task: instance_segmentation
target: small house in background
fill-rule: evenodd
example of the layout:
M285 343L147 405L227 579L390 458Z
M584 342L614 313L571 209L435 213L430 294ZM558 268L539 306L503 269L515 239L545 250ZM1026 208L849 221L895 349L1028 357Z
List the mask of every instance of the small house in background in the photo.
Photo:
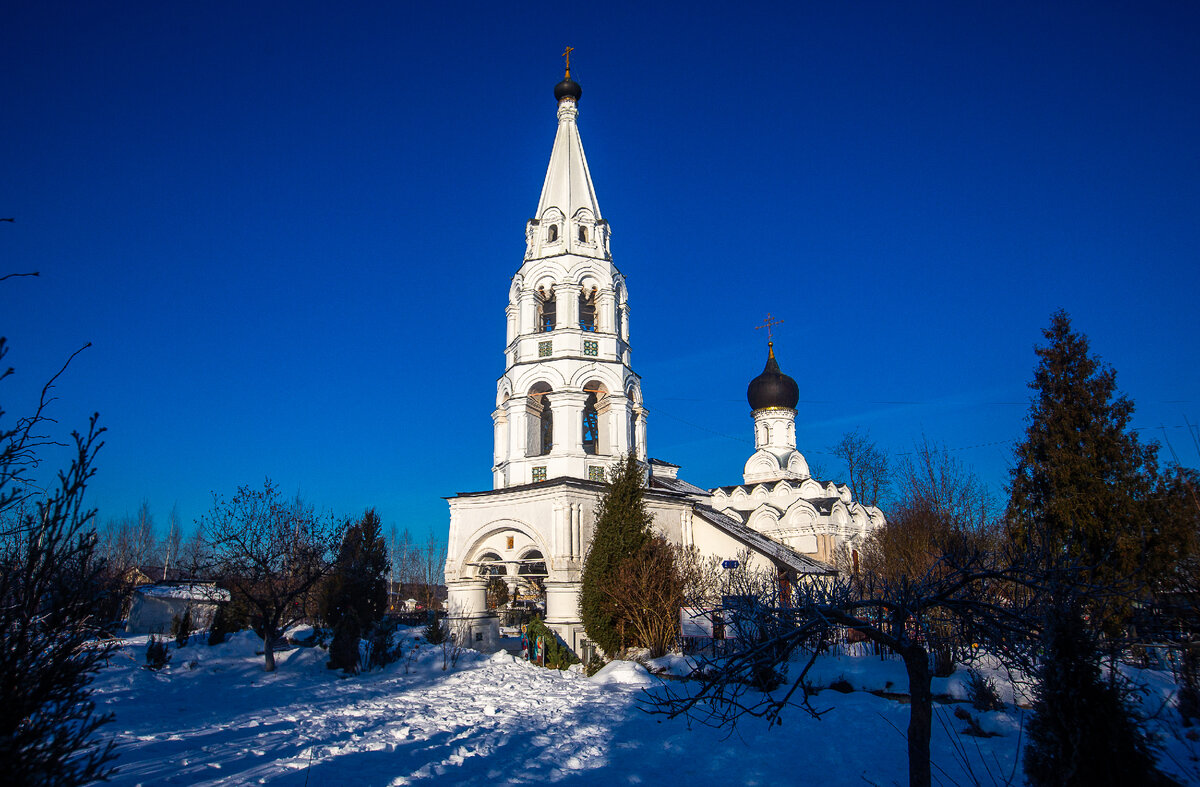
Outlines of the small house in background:
M404 583L392 581L388 583L387 613L391 615L401 615L429 609L438 610L443 609L447 594L447 586L419 583Z
M183 617L189 610L193 629L209 628L219 604L230 600L229 592L216 586L215 582L195 580L176 580L138 586L133 592L127 627L128 634L170 634L174 619Z

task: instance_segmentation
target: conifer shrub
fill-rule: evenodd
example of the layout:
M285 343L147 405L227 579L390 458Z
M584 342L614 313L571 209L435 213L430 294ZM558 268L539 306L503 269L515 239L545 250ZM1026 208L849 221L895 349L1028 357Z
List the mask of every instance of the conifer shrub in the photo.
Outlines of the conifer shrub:
M1190 726L1194 722L1200 719L1200 645L1191 644L1183 652L1181 669L1178 680L1180 686L1177 699L1177 706L1185 726Z
M368 509L359 521L348 527L342 539L331 575L324 584L321 603L321 616L333 630L328 667L354 674L360 670L360 639L383 619L387 603L387 588L386 579L389 563L379 517L374 509Z
M1044 638L1044 657L1040 666L1028 742L1023 761L1027 782L1034 787L1066 787L1105 784L1165 785L1173 783L1157 770L1151 748L1136 712L1114 679L1103 676L1095 637L1087 627L1078 608L1057 611L1048 621Z
M391 617L385 617L371 629L367 638L368 650L366 659L368 669L381 668L399 660L403 654L401 645L393 643L394 636L398 623L396 619Z
M832 690L845 694L852 693L854 689L853 685L843 676L839 676L836 680L831 683L829 687Z
M249 627L249 609L244 599L234 594L231 601L218 604L209 632L208 645L212 646L220 644L226 641L228 635L241 631Z
M585 674L589 677L594 676L598 671L604 667L606 663L599 655L593 654L589 662L585 666Z
M436 645L441 644L447 637L447 633L445 629L442 625L441 620L437 614L432 610L427 614L429 615L427 624L423 632L424 637L429 644Z
M540 639L544 648L544 657L540 660L543 666L551 669L566 670L570 665L581 662L554 631L547 626L539 616L534 616L526 630L530 643L536 642Z
M979 711L996 711L1004 709L1004 704L1001 700L992 679L976 670L972 669L968 671L967 690L968 699L971 703L973 708Z
M616 612L606 596L605 589L614 585L620 570L638 555L651 536L651 518L645 507L643 493L643 473L634 456L629 454L610 469L607 490L596 507L594 535L585 560L581 581L580 602L581 618L588 636L608 655L618 654L634 643L625 619Z
M331 669L340 669L349 674L355 674L359 671L361 628L356 613L350 609L346 614L342 615L334 627L333 638L329 648L329 660L326 666Z
M181 648L187 645L193 630L193 624L190 605L186 607L182 616L174 616L172 622L172 634L175 640L177 647Z
M157 671L167 666L171 659L167 639L161 639L152 634L147 644L147 648L145 654L146 666L148 669Z

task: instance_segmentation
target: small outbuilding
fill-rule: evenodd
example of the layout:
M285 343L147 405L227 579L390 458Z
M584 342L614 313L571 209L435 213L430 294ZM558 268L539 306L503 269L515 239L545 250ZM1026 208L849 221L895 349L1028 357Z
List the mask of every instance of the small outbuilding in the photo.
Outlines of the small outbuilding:
M210 627L219 604L230 601L229 591L217 587L215 582L196 580L176 580L140 586L133 591L131 607L126 628L128 634L167 634L171 632L173 621L190 612L192 629L205 629Z

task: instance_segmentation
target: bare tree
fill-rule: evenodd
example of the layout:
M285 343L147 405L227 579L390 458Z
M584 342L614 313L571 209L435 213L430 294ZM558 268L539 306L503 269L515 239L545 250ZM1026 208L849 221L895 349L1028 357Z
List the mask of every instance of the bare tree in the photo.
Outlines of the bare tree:
M176 565L183 574L190 578L215 579L214 572L215 561L211 549L206 541L202 526L197 524L188 538L183 541Z
M627 629L622 634L638 645L649 649L652 658L656 658L673 649L677 641L680 626L679 611L684 599L684 580L675 564L675 553L670 542L660 536L655 536L645 543L634 557L616 568L612 581L599 588L611 615Z
M444 584L447 544L439 539L431 529L424 549L421 555L419 600L426 609L437 609L440 604L438 589Z
M172 563L179 564L182 547L182 532L178 515L178 507L173 505L168 520L168 531L162 546L163 558L163 581L167 580Z
M961 530L985 531L993 526L1000 510L995 500L975 474L944 447L936 446L924 438L909 455L904 456L898 467L896 476L896 498L898 507L910 506L922 501L930 508L952 517L956 527Z
M674 563L679 574L683 595L682 602L683 606L698 608L712 607L720 604L725 576L721 557L711 554L705 555L695 547L675 546Z
M853 630L869 640L890 648L903 659L909 679L910 717L907 734L910 785L929 785L932 700L929 648L941 631L928 623L933 618L954 620L957 634L988 644L991 652L1013 665L1028 665L1041 615L1038 606L1050 576L1032 572L1026 560L1007 557L1007 564L979 551L945 556L924 575L895 582L882 577L827 576L807 580L794 589L790 603L783 603L773 588L729 597L732 602L717 610L733 633L733 649L720 657L702 658L693 683L671 685L648 701L650 710L673 716L685 715L716 726L733 724L743 715L759 716L777 724L787 706L798 706L817 718L823 713L811 705L805 678L824 645L841 628ZM780 686L791 655L802 648L810 654L801 670Z
M945 450L923 441L900 463L897 475L897 495L886 525L872 532L860 549L864 571L882 576L894 583L905 577L921 576L928 572L947 550L961 550L966 546L987 547L997 528L996 519L998 508L986 488L972 472Z
M414 585L420 582L421 575L420 566L423 562L420 549L415 545L410 531L406 528L401 532L393 524L391 536L391 548L389 552L392 562L392 573L393 581L401 585Z
M99 550L104 559L111 583L123 585L131 583L137 571L153 560L156 552L156 543L153 520L148 501L143 500L135 516L126 515L122 517L109 519L99 534Z
M45 448L67 445L51 436L52 419L46 414L54 385L71 359L46 384L31 414L0 426L0 698L0 757L6 781L16 784L84 784L111 776L114 742L97 740L96 732L113 718L111 714L96 714L88 686L116 646L97 640L98 567L95 552L94 510L84 507L83 498L104 433L94 415L85 433L72 432L74 457L48 486L35 477ZM0 336L0 361L8 354L6 339ZM14 371L0 367L0 382Z
M100 742L93 735L114 717L110 714L96 714L88 686L114 650L115 644L97 641L96 611L99 592L99 565L95 558L94 510L83 508L82 496L95 471L93 464L103 431L94 415L87 434L75 433L76 455L68 469L59 473L57 487L36 501L24 496L8 497L10 504L21 501L32 505L0 552L0 692L0 761L5 763L5 778L16 784L84 784L112 774L113 741ZM0 476L0 497L11 479L13 468L5 465ZM0 466L7 446L13 434L10 429L0 434Z
M267 479L260 491L243 485L229 501L215 494L213 507L201 520L205 540L212 551L217 573L237 597L244 599L252 611L252 626L264 643L265 671L275 671L274 642L288 627L304 617L307 597L321 579L329 574L342 530L332 517L321 517L299 499L285 500L274 483Z
M875 506L887 495L890 485L889 463L887 455L877 447L876 443L869 438L869 434L856 431L844 433L838 443L830 447L829 451L844 463L848 476L848 483L855 499L864 505Z

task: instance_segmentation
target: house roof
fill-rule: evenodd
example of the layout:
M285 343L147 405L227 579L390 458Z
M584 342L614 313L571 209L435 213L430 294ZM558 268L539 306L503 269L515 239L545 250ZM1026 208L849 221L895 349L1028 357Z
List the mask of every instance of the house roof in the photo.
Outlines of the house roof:
M216 587L215 583L207 582L173 582L169 581L154 584L141 586L135 589L134 593L149 597L168 599L175 599L195 601L226 602L231 598L229 591Z
M754 530L737 519L707 506L696 504L694 508L695 513L710 524L779 564L783 565L801 575L823 575L837 573L833 567L796 552L788 547Z
M657 489L688 495L698 495L706 498L710 496L707 490L701 488L682 479L658 476L652 475L650 481L650 488Z

